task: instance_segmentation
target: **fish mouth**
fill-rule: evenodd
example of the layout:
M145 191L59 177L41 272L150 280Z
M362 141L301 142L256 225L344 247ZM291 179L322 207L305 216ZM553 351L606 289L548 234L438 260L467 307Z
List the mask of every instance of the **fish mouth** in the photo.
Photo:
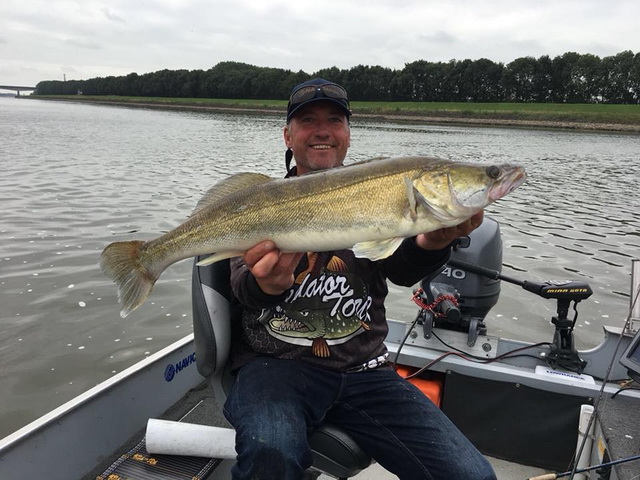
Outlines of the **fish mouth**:
M497 200L507 195L520 186L526 179L527 175L523 167L513 166L511 170L505 173L503 179L492 186L489 192L489 197L491 201Z
M303 323L297 320L287 317L283 318L274 318L270 320L269 324L272 329L277 332L288 332L293 331L301 333L306 333L312 331L309 327Z

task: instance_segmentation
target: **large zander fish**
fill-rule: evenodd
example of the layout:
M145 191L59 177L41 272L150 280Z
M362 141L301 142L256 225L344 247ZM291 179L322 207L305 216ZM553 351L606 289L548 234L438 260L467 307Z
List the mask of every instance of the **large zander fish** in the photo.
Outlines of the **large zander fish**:
M288 179L274 179L258 173L238 173L218 183L206 193L189 219L171 231L151 241L114 242L102 251L101 264L103 271L117 283L123 318L144 302L161 273L170 265L185 258L214 253L199 264L207 264L243 254L246 250L264 240L271 240L283 252L316 252L352 248L356 256L379 260L392 254L404 238L458 224L519 186L525 179L524 168L513 165L481 165L455 162L427 157L403 157L370 160Z

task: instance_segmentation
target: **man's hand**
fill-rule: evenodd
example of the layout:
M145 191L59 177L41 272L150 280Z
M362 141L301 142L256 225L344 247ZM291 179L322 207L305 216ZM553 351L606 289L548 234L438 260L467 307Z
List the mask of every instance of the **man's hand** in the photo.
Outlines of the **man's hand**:
M304 253L283 253L278 250L273 242L269 241L265 241L258 244L246 251L243 258L244 262L255 278L260 289L265 293L271 295L278 295L282 293L292 286L294 281L294 277L293 273Z
M416 236L416 244L426 250L438 250L444 248L457 238L462 236L466 236L478 227L483 221L484 212L480 211L462 223L456 226L444 228Z

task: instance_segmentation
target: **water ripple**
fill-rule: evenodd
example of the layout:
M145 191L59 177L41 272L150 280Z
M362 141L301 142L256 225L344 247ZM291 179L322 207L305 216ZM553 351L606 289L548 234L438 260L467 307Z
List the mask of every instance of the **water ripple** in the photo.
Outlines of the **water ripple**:
M99 271L98 260L103 246L115 240L151 239L185 221L204 192L219 180L239 171L254 171L280 177L285 169L281 118L272 116L169 112L0 98L0 131L12 133L3 137L0 161L0 298L3 335L0 341L0 381L5 387L0 394L0 437L191 331L190 282L191 262L174 264L160 279L150 300L126 320L120 318L114 285ZM524 186L486 210L500 222L504 244L504 274L534 281L563 278L588 280L595 293L581 308L578 346L594 347L605 323L619 325L628 307L629 261L640 252L640 198L637 194L640 142L638 136L436 126L359 121L354 115L349 162L380 156L425 155L484 163L516 162L526 167L529 177ZM549 341L554 333L548 322L556 305L503 282L501 299L487 320L490 333L533 341ZM409 289L391 286L387 310L398 319L414 320L416 312Z

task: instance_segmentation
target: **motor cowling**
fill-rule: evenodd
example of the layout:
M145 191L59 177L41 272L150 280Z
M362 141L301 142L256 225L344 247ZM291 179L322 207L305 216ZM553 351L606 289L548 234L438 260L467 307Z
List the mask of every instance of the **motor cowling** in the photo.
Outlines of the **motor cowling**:
M485 331L483 321L490 310L498 301L500 290L500 280L487 278L455 267L448 262L439 273L424 278L421 282L425 301L432 305L436 302L434 326L468 332L470 328L479 329L481 334ZM468 236L462 237L455 242L450 261L459 261L480 266L500 272L502 265L502 241L498 222L491 218L485 217L483 223Z

